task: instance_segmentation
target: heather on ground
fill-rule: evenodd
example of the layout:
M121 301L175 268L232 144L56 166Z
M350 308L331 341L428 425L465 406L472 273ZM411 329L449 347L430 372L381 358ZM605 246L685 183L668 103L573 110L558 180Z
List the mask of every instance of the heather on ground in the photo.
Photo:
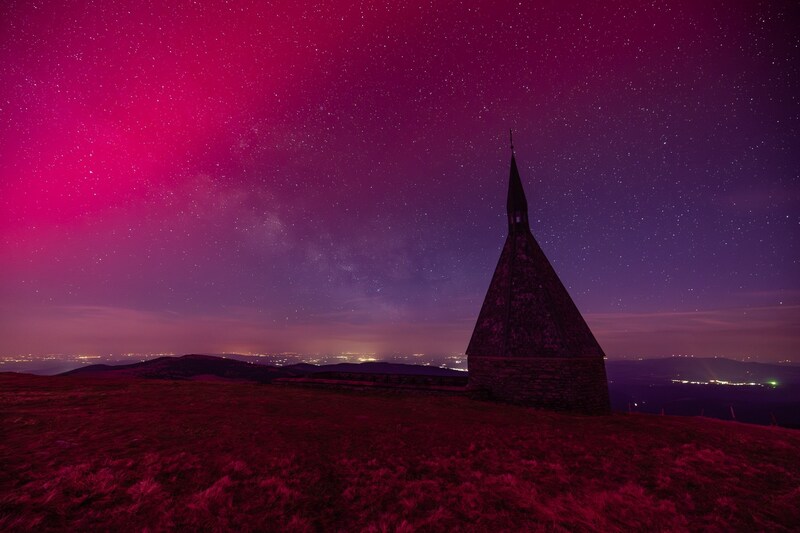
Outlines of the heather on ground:
M240 383L4 375L0 382L0 530L21 531L66 530L227 530L343 531L664 530L795 530L800 522L800 432L705 419L647 415L573 416L453 397L343 392Z

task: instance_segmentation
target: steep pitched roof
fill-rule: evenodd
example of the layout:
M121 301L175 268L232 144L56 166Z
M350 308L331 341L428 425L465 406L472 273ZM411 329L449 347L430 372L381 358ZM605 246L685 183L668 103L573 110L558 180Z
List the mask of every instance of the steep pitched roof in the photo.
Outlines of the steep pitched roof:
M509 183L509 187L507 199L507 212L510 214L516 212L523 212L527 213L528 209L528 205L514 155L512 155Z
M604 353L563 285L530 231L527 218L527 203L515 159L512 155L507 208L509 217L509 233L488 290L467 350L467 355L505 357L604 357Z

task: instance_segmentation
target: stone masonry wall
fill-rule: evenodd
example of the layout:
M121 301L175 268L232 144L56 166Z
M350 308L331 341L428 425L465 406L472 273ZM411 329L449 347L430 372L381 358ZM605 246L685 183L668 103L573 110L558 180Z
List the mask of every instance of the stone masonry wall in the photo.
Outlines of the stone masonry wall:
M609 414L610 406L604 360L600 357L560 358L528 358L469 356L469 378L468 389L472 396L546 409L593 414Z

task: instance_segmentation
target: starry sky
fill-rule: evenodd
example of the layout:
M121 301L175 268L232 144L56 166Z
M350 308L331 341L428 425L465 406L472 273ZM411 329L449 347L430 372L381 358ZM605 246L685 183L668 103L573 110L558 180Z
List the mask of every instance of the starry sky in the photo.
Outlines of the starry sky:
M517 159L528 196L532 231L610 358L685 354L796 360L800 337L799 213L800 39L796 30L800 12L795 2L663 1L574 2L552 1L300 2L4 1L0 26L0 355L151 352L464 352L505 236L505 198L509 166L508 130L513 127Z

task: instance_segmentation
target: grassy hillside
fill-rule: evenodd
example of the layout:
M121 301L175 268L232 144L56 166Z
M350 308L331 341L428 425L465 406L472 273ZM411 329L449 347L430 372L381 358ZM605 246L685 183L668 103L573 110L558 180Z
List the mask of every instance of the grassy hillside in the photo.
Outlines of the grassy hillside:
M238 383L42 377L0 374L0 530L95 529L114 530L213 529L315 531L510 530L790 530L800 525L800 432L704 419L633 415L591 418L550 413L459 398L345 393Z

